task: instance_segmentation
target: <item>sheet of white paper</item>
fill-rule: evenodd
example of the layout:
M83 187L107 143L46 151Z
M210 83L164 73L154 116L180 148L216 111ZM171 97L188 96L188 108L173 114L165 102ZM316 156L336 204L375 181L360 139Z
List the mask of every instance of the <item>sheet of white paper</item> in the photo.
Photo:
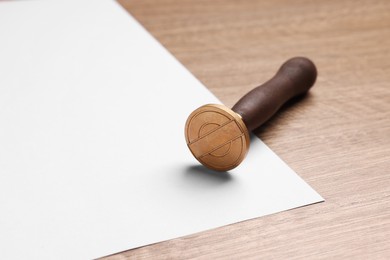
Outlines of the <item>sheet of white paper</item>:
M321 201L321 197L258 139L254 137L248 157L239 167L227 174L213 174L204 172L187 148L184 139L184 123L191 111L206 103L219 103L216 98L115 2L108 0L88 1L24 1L0 3L0 250L2 259L82 259L98 257L141 246Z

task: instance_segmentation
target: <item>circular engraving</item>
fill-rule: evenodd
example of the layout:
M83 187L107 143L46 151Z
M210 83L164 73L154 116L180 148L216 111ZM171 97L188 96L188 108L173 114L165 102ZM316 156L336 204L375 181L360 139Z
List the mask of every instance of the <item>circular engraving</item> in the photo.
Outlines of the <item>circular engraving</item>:
M187 144L192 153L197 160L208 168L219 171L225 171L230 170L239 165L246 156L249 146L249 133L241 117L233 111L222 105L213 104L209 104L201 107L192 112L186 121L185 133Z

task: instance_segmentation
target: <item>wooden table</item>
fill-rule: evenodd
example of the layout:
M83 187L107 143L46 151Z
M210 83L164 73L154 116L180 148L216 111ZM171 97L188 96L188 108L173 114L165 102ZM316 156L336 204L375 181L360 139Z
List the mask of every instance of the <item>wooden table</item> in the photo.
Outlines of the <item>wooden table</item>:
M258 135L307 182L325 198L326 202L283 212L128 251L111 257L113 259L185 259L189 258L212 259L274 258L279 259L390 259L390 0L341 0L337 1L281 0L272 1L260 0L184 0L120 0L123 6L139 20L144 26L226 105L231 106L248 90L270 78L285 60L294 56L308 56L316 63L319 73L317 83L306 98L283 110L257 131Z

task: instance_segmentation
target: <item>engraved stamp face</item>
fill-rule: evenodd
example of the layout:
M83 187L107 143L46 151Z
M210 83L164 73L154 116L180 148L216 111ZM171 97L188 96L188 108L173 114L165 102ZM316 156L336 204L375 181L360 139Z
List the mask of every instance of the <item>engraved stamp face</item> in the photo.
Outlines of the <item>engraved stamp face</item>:
M249 147L249 134L245 125L240 116L233 111L222 105L210 104L196 109L187 119L185 130L186 141L189 148L196 159L208 168L219 171L226 171L234 168L239 165L246 155Z

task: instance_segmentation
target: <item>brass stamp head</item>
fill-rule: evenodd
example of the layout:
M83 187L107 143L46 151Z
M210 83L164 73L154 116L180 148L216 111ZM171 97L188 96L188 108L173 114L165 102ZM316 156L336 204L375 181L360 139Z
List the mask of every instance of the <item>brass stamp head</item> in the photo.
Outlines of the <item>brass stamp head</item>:
M212 104L208 104L197 109L191 113L187 120L185 128L185 135L187 144L192 153L198 161L208 168L219 171L225 171L233 169L240 164L245 157L249 148L250 138L248 130L241 117L236 113L230 109L222 105Z

